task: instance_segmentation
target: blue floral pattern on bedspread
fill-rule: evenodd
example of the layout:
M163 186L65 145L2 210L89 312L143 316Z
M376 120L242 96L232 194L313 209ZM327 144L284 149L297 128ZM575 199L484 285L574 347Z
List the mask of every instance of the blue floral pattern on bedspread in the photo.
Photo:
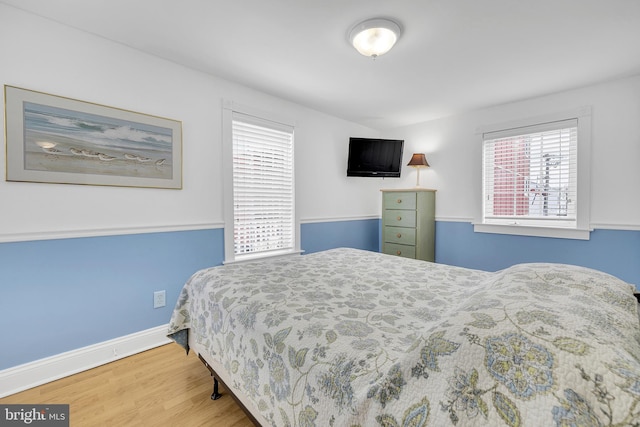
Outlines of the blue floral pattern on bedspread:
M640 426L640 337L637 307L632 286L607 274L579 267L556 264L523 264L493 273L436 264L352 249L337 249L308 255L217 267L196 272L184 286L169 326L169 336L184 346L185 330L221 364L232 378L230 386L246 395L265 420L274 426L615 426Z

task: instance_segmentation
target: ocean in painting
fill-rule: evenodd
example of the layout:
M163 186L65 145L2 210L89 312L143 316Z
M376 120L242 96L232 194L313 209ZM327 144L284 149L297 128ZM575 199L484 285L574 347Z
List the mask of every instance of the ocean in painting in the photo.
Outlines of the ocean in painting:
M173 179L173 138L172 129L146 124L26 102L23 107L24 115L24 149L25 169L29 170L164 179Z

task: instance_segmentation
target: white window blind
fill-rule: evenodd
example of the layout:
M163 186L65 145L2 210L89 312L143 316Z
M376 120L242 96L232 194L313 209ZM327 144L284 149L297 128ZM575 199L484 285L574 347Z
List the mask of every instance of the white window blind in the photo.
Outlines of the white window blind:
M233 164L234 240L234 252L237 258L247 255L262 254L268 252L293 250L295 242L293 151L294 134L291 126L265 120L234 112L232 122Z
M572 119L519 128L487 133L483 134L483 223L490 224L529 225L534 226L575 228L577 221L577 128L578 124L576 119Z

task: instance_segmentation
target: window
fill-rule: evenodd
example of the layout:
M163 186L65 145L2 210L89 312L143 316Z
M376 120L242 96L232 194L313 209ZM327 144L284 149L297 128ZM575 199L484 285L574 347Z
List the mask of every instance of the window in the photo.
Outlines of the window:
M526 125L486 131L482 132L483 175L483 193L481 224L476 224L475 231L480 231L555 237L588 238L588 186L588 152L589 148L588 117L583 114L579 117L557 119ZM587 202L582 201L583 196Z
M290 125L235 111L229 111L227 115L230 122L230 141L225 141L225 145L231 145L231 174L230 172L231 191L225 193L225 198L232 201L232 206L224 211L228 219L225 222L225 262L238 261L243 259L286 254L298 251L297 238L297 222L295 216L294 181L294 128Z

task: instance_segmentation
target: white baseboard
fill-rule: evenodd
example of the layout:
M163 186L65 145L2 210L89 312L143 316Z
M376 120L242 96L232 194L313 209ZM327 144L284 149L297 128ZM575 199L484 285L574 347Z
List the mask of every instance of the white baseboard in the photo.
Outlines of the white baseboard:
M65 377L138 353L172 342L166 336L168 325L162 325L157 327L56 355L0 371L0 398L13 394Z

